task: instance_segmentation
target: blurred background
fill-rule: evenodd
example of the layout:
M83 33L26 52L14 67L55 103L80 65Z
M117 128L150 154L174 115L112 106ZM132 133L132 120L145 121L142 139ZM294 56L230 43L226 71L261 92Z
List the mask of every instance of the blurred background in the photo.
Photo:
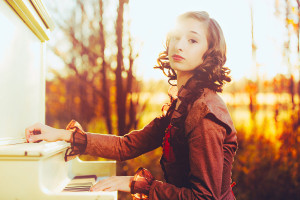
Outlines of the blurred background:
M79 121L87 132L123 135L134 129L139 129L161 114L161 106L169 101L167 93L170 86L161 71L154 68L159 53L164 50L164 44L167 32L172 26L176 17L185 11L204 10L219 22L224 32L228 50L226 66L231 69L232 82L226 85L221 95L227 104L237 130L239 147L233 167L233 181L237 183L233 190L238 199L300 199L300 115L299 102L300 86L299 21L300 15L299 0L213 0L209 1L199 0L153 0L149 1L143 0L43 0L57 25L48 44L46 99L46 124L63 129L72 118ZM141 166L149 169L157 179L163 180L162 171L158 163L163 149L159 148L135 159L118 163L118 175L133 175L137 168ZM81 155L82 160L101 160L102 158ZM119 199L131 199L130 195L119 193Z

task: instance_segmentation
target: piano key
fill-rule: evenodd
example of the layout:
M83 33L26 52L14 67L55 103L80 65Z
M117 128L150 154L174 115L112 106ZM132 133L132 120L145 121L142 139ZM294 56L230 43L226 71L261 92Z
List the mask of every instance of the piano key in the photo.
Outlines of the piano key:
M62 192L86 192L90 191L90 188L95 184L97 177L96 175L84 175L82 176L75 176L67 185L63 190Z

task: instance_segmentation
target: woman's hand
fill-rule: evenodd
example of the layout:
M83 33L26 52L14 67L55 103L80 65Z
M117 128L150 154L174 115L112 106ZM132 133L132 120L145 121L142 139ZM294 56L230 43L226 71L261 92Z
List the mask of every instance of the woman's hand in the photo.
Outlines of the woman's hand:
M35 142L41 140L52 142L60 140L64 140L68 142L70 141L71 133L71 131L61 129L57 129L43 124L41 123L37 123L25 129L25 134L27 142ZM38 133L39 134L34 134L34 133Z
M90 190L93 191L117 191L115 190L126 192L130 192L130 185L131 181L133 178L133 176L113 176L106 179L102 180L101 180L93 186Z

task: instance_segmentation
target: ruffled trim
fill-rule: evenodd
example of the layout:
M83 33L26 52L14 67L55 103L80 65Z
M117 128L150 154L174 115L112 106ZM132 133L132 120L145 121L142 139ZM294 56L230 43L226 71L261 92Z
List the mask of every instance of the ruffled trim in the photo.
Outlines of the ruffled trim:
M131 190L131 194L133 198L133 200L148 200L149 198L149 194L150 188L152 184L155 179L152 175L147 169L140 167L136 172L134 176L130 186Z
M72 131L71 142L70 140L71 146L71 147L67 149L66 153L65 154L65 160L66 162L73 159L77 156L84 153L87 145L87 136L85 132L83 130L81 126L77 121L73 120L71 120L71 122L67 125L66 130L68 130Z

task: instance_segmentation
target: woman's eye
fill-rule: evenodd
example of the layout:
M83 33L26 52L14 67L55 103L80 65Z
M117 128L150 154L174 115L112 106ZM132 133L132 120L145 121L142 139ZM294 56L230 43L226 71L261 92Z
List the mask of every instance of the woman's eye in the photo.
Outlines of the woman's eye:
M197 41L193 39L189 39L189 42L192 43L199 43Z

